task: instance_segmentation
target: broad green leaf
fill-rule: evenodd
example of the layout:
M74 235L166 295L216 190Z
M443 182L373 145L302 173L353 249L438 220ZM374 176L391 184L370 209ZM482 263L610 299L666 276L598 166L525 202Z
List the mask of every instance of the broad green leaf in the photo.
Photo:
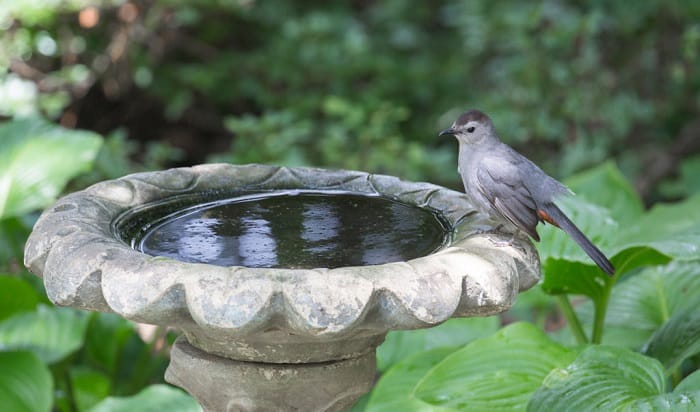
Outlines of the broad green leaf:
M595 300L600 299L605 288L609 287L612 279L596 266L593 262L577 244L562 231L557 228L548 225L540 229L541 241L537 246L542 262L542 269L545 275L542 285L543 290L551 294L580 294L588 296ZM618 229L618 224L612 218L606 209L586 202L581 199L569 198L562 198L558 203L561 208L591 241L599 247L604 253L613 247L613 238ZM611 258L614 265L620 264Z
M608 161L599 166L572 176L565 181L566 185L577 194L577 196L591 203L603 205L609 210L612 218L623 225L633 223L644 211L643 203L633 187L612 161Z
M674 262L664 266L654 267L646 269L642 272L617 284L612 290L606 317L603 343L631 348L637 350L660 328L677 315L700 305L700 262ZM591 324L593 315L593 304L587 303L578 307L578 312L584 325ZM680 343L668 341L673 345ZM681 335L676 336L679 340Z
M348 412L363 412L367 411L367 405L369 400L372 393L368 392L361 396L353 405L349 410Z
M388 333L385 342L377 348L377 367L380 371L385 370L408 356L425 350L443 346L460 346L475 339L487 336L498 331L500 324L499 317L475 317L473 318L461 318L451 319L440 325L432 328L407 331L392 331Z
M53 304L48 297L45 290L43 279L31 273L26 270L22 270L15 275L34 290L37 295L39 299L39 304L44 304L49 306L53 306Z
M53 381L49 370L32 352L18 351L0 352L0 403L3 411L22 412L35 412L50 411L52 403Z
M669 204L659 204L638 219L636 223L623 227L616 239L616 253L633 246L647 246L655 249L662 253L675 259L693 260L700 259L700 193L699 193L681 202Z
M23 118L0 124L0 204L0 219L18 215L45 207L54 201L69 179L89 169L101 144L101 138L93 132L64 129L37 118Z
M166 385L159 384L150 386L133 396L129 397L110 397L104 400L89 411L92 412L120 412L151 411L186 412L201 412L202 410L195 400L187 394L176 388Z
M594 300L602 299L606 288L610 288L615 280L597 268L585 263L570 261L563 259L548 259L547 264L547 276L542 284L543 289L552 294L578 294L587 296ZM670 258L652 248L648 247L631 247L614 256L611 260L619 274L625 273L634 268L667 263Z
M574 204L570 198L561 202L562 209L568 213L590 239L606 252L617 269L618 276L639 267L665 263L672 259L691 260L700 258L700 194L680 203L658 206L641 216L634 222L619 228L605 210L581 201ZM560 293L583 294L595 300L601 299L605 289L611 287L611 279L595 266L580 248L562 232L547 226L541 230L542 241L538 247L542 260L545 277L542 287L546 292L555 294Z
M587 236L594 243L605 252L609 251L615 243L614 239L618 230L632 224L643 214L644 208L641 200L631 185L617 168L613 162L607 162L599 166L570 177L565 183L575 192L577 196L557 198L557 203L575 223ZM580 248L561 231L550 226L540 230L540 234L547 237L538 249L545 257L564 258L594 265Z
M34 222L25 215L18 217L12 217L4 219L0 219L0 270L8 270L12 264L21 264L23 258L24 248L24 244L30 233Z
M696 370L696 371L685 377L678 385L673 392L685 392L700 391L700 370Z
M72 398L79 410L87 410L97 404L109 395L111 386L111 381L109 377L102 372L88 368L84 366L77 366L70 369L69 373L70 383L70 388L72 392Z
M39 296L31 286L19 278L10 275L0 274L0 322L5 319L15 314L33 310L37 305L39 301Z
M637 224L632 224L621 227L610 215L609 211L604 208L571 198L565 198L559 202L562 209L588 237L596 245L608 256L619 274L627 272L638 267L669 262L670 257L677 258L684 256L692 257L692 250L698 249L692 242L696 241L693 237L694 230L700 229L700 212L697 217L697 228L692 220L680 224L669 218L659 219L655 224L647 222L656 220L649 217L654 211L639 218ZM538 250L543 261L544 270L547 276L561 276L560 271L570 272L567 277L574 273L579 273L602 278L593 281L601 285L609 276L600 271L582 249L562 231L551 226L546 226L540 229L542 240L538 245ZM556 290L568 285L555 279L545 278L545 290ZM686 209L700 207L700 196L697 201L691 201L665 207ZM650 228L646 236L647 240L634 237L640 234L637 225L655 226L656 230ZM585 288L581 290L572 289L571 284L569 293L580 293L590 295ZM582 265L571 268L561 267L569 263ZM700 231L698 231L698 241L700 241ZM684 233L687 229L691 234Z
M700 353L700 311L697 309L700 304L700 300L695 300L692 305L687 305L685 309L673 315L650 339L643 348L642 352L661 361L664 366L669 373L680 365L685 359L696 354Z
M601 345L587 347L576 360L567 367L553 370L546 378L541 386L533 396L528 406L529 411L639 411L689 411L697 409L700 392L675 391L670 394L665 393L665 378L661 364L656 360L624 348Z
M542 285L542 289L548 293L553 294L578 294L587 296L594 300L602 299L604 293L604 289L609 287L613 280L598 268L594 268L585 263L569 261L564 259L549 259L546 264L545 275Z
M59 361L82 346L88 317L85 313L68 308L51 307L44 305L38 305L36 311L16 314L0 323L0 347L8 349L22 349L31 351L39 357L43 362L52 363Z
M89 359L94 362L106 371L112 376L116 375L120 366L119 359L127 343L136 333L134 323L122 318L115 314L107 313L95 313L90 316L87 328L85 343L85 351ZM103 339L108 335L111 339Z
M543 324L546 318L558 312L556 298L544 292L540 286L538 285L518 294L515 304L508 310L499 316L507 323L511 323L518 320L523 321L528 321L537 325Z
M625 407L624 411L634 412L637 411L662 412L695 412L700 410L700 389L696 389L691 391L678 391L676 390L671 393L667 393L636 400Z
M556 202L559 206L584 234L604 252L608 252L613 248L616 234L620 229L619 224L611 215L609 210L601 206L587 202L576 197L563 197ZM580 247L563 231L550 225L541 225L538 229L541 239L537 246L543 262L550 258L579 262L595 267L595 265Z
M542 332L533 325L526 323L515 323L504 328L492 336L474 341L456 352L448 356L431 370L416 387L415 397L432 405L460 410L524 410L531 396L551 370L568 365L575 357L574 352L552 341Z
M93 313L90 317L86 333L84 352L89 360L110 376L116 376L120 378L113 382L112 393L133 393L157 379L161 379L168 363L167 355L164 351L154 348L154 344L144 342L138 334L134 323L113 314L99 313ZM105 336L109 336L111 339L105 340Z
M647 266L661 265L669 262L671 260L668 256L649 246L632 246L621 251L611 258L612 263L616 266L616 271L620 274L626 273L634 269Z
M410 356L391 367L381 378L373 390L366 408L366 412L395 411L447 411L452 409L432 405L422 401L414 396L414 390L419 381L424 377L429 370L458 348L455 347L440 347Z

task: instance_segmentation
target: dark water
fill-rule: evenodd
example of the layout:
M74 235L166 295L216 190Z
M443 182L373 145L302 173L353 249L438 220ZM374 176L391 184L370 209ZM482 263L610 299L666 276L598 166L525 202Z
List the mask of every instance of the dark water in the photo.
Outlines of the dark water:
M273 192L262 195L258 194L211 202L172 213L131 239L133 247L147 254L170 257L183 261L229 266L305 268L354 266L386 263L405 260L430 254L447 241L448 229L436 213L382 197L343 193Z

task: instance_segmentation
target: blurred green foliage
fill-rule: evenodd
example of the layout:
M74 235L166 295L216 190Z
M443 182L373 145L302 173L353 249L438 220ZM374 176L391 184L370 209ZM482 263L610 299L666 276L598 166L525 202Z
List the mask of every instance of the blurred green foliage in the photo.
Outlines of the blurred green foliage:
M210 159L237 162L269 162L367 170L459 187L455 166L455 143L435 136L465 108L480 108L491 114L503 138L559 178L615 157L626 175L632 177L647 202L665 196L676 197L687 192L683 187L659 191L657 182L673 177L681 160L700 150L700 107L700 4L695 0L641 1L630 7L627 1L488 1L446 0L420 3L399 1L368 2L335 0L326 2L184 1L55 0L42 7L35 1L4 2L0 16L0 113L11 116L40 112L65 124L93 128L106 134L138 114L113 109L130 106L139 112L144 101L157 101L159 115L138 120L153 124L125 128L129 139L175 144L187 151L183 156L164 157L164 164L184 164L200 159L193 152L208 154ZM104 95L104 100L94 98L95 90ZM180 125L179 133L165 130Z

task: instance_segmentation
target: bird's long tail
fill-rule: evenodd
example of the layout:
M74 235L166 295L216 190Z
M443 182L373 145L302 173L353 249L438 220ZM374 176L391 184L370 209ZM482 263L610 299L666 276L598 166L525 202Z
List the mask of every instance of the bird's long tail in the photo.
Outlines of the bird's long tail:
M560 228L572 238L586 253L603 271L609 275L614 275L615 269L610 261L578 228L554 203L547 203L539 212L540 217L544 220Z

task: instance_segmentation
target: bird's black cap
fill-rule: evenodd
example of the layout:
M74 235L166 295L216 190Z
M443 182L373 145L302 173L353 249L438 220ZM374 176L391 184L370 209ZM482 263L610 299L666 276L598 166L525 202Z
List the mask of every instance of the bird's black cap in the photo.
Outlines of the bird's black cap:
M458 117L458 118L455 122L455 126L460 126L466 124L471 121L476 121L482 123L486 123L491 122L490 118L484 113L478 110L469 110Z

